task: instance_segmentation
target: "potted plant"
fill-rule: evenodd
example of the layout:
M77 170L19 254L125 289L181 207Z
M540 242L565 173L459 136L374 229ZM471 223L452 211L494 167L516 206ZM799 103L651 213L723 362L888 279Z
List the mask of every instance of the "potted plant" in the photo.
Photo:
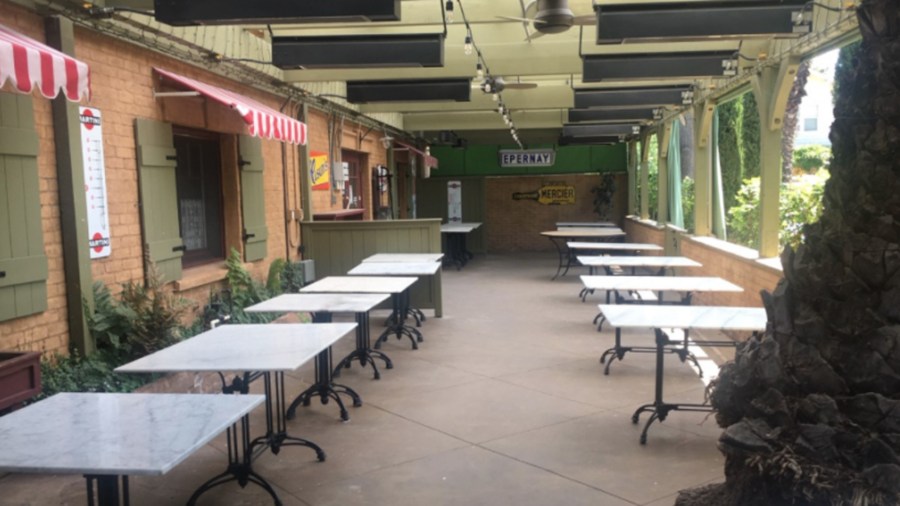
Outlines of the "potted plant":
M18 406L23 402L40 393L41 389L41 383L40 352L0 352L0 414Z

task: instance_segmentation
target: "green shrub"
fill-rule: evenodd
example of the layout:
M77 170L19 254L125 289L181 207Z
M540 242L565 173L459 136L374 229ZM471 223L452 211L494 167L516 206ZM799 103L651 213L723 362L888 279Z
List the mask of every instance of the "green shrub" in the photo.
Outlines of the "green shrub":
M281 273L281 287L283 293L298 293L304 285L303 266L300 262L287 262L284 267Z
M121 356L111 350L100 350L85 358L76 351L69 356L55 355L41 361L41 375L42 391L37 400L61 392L130 392L153 379L153 375L118 374L113 371L120 364Z
M781 185L780 198L780 220L779 243L782 248L788 245L795 249L803 242L803 226L818 220L821 215L823 207L822 199L825 183L830 175L826 170L820 170L817 174L799 177ZM730 241L756 249L759 249L759 198L760 178L753 178L745 181L736 196L736 205L729 210L727 218L727 227Z
M805 172L809 173L813 173L820 169L829 167L831 158L831 148L821 145L809 145L796 148L793 153L793 159L792 163L793 167L801 169Z
M233 248L226 262L227 273L226 278L228 286L224 291L210 293L209 303L203 308L203 317L207 323L214 319L221 319L230 315L229 323L269 323L276 317L268 313L245 313L244 308L258 303L271 297L272 293L268 288L252 278L248 271L244 269L240 254ZM270 269L270 280L273 275Z
M688 232L693 232L694 228L695 191L694 180L687 176L683 178L681 190L682 206L684 223L684 227Z

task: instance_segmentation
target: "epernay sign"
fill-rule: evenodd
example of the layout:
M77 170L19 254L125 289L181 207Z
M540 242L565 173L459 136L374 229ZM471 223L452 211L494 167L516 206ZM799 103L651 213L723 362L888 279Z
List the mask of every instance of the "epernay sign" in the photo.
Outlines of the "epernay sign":
M533 150L499 150L499 161L501 167L549 167L554 165L555 161L555 151L551 149L537 149Z

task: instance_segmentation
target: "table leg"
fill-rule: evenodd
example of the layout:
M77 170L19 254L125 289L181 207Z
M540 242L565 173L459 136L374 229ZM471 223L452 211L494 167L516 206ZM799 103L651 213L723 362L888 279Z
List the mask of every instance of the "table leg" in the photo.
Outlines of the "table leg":
M640 444L646 444L649 427L655 421L663 422L671 411L683 411L710 412L714 410L709 404L676 404L664 402L663 397L664 362L665 346L670 343L668 337L661 329L654 329L656 336L656 371L654 401L639 407L632 416L632 423L638 424L641 413L650 411L651 415L642 430L639 440Z
M413 349L418 349L418 342L423 342L423 336L419 330L405 324L406 317L409 307L409 290L405 290L401 292L392 294L392 316L389 320L389 325L376 340L374 347L376 349L380 349L382 343L386 341L389 335L394 334L399 340L405 335L410 339Z
M556 249L558 254L558 265L557 270L551 280L554 280L568 272L568 266L566 261L570 255L569 249L566 245L564 249L556 237L549 237L549 239ZM562 271L565 267L565 272Z
M87 487L87 496L88 506L129 506L130 502L130 498L128 480L128 476L108 475L84 475ZM94 484L96 480L96 495Z
M245 415L241 418L239 431L236 423L228 428L226 433L228 460L228 465L225 471L211 478L204 483L195 491L187 502L188 506L193 506L202 494L220 485L234 481L242 488L251 483L261 487L272 497L274 504L279 506L282 504L277 494L268 482L251 468L254 456L249 427L249 415Z
M368 312L360 312L356 314L357 327L356 344L356 349L341 360L333 370L332 375L335 377L339 376L341 368L349 368L353 360L358 359L361 366L364 367L367 363L372 365L374 372L374 379L380 379L380 374L374 358L378 358L384 361L386 369L392 369L393 365L391 359L383 352L371 349L370 341L369 318Z
M317 355L315 363L316 382L296 397L287 410L286 419L293 419L297 408L301 404L308 407L311 403L312 397L319 396L322 404L327 404L331 398L336 402L340 410L341 419L345 421L349 420L349 415L339 394L349 395L355 408L362 406L362 400L354 390L347 386L334 383L332 375L333 368L332 361L332 350L330 346Z

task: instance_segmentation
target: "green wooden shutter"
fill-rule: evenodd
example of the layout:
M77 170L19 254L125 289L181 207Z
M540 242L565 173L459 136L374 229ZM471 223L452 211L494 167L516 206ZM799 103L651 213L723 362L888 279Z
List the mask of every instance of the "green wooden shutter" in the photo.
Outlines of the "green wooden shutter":
M264 259L267 255L267 234L264 193L264 178L261 139L241 135L239 139L239 160L241 172L241 192L244 248L244 261L254 261Z
M39 183L37 163L39 143L34 124L33 104L31 96L0 92L0 321L41 312L47 309L47 287L48 266L43 243Z
M181 259L184 248L180 234L176 179L176 157L171 124L137 118L135 125L138 170L139 174L141 209L145 258L154 263L164 282L174 281L182 278L182 268Z

